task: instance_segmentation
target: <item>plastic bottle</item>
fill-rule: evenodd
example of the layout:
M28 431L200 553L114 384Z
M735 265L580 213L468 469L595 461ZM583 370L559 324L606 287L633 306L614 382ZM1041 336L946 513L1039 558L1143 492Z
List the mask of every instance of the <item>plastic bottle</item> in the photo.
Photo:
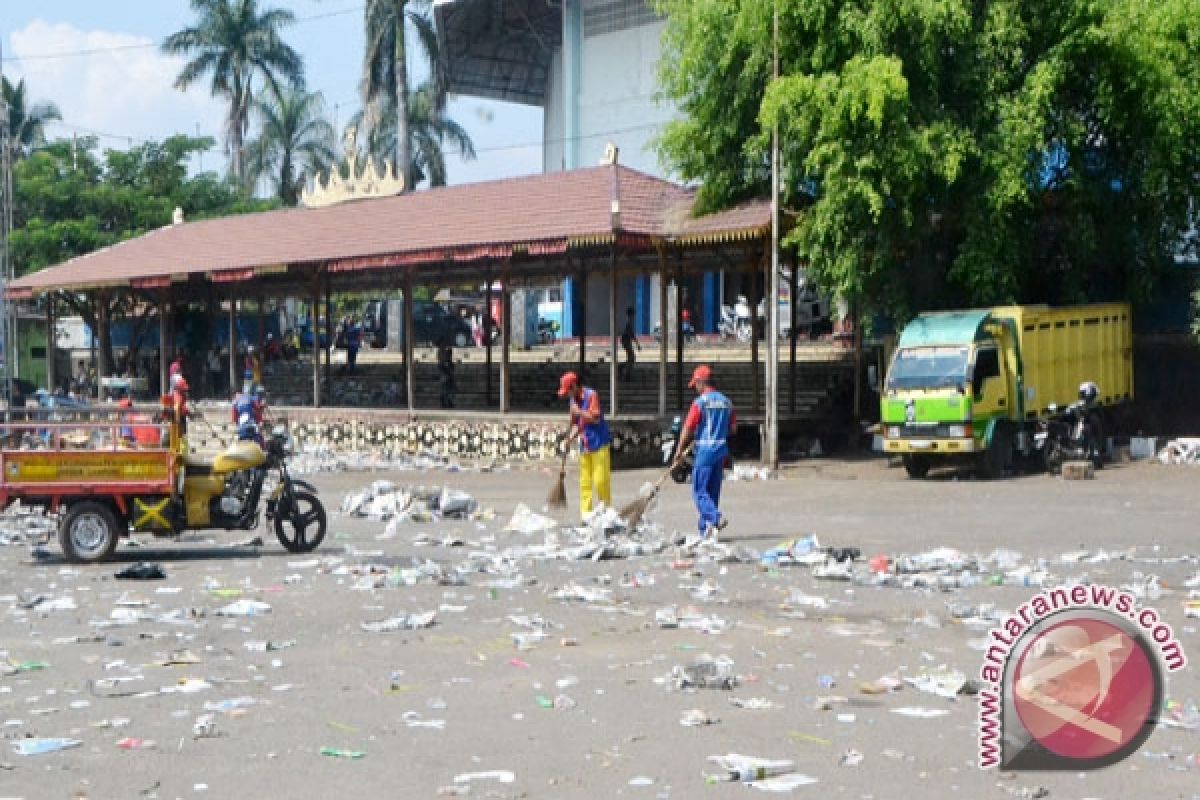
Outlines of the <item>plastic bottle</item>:
M48 754L80 746L82 741L66 738L26 738L13 743L14 753L25 756Z

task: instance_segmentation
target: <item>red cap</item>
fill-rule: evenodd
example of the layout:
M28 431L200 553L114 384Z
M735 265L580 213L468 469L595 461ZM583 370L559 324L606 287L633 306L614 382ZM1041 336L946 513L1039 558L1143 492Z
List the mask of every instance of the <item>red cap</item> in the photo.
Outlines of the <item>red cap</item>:
M578 377L575 372L565 372L560 379L560 387L558 391L558 397L562 398L567 396L573 389L578 382Z
M180 377L175 384L175 388L180 391L189 391L189 386L187 382L184 378Z
M697 381L711 382L712 372L710 368L706 365L700 365L695 368L688 386L691 388L695 388Z

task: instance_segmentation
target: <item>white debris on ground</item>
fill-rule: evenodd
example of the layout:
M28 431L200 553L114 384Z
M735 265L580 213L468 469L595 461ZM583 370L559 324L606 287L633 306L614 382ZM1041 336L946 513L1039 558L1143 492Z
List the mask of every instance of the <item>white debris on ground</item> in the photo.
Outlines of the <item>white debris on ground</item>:
M55 534L58 522L56 517L47 513L42 508L25 506L20 501L16 501L0 514L0 546L11 545L32 545L47 541Z
M1155 457L1158 462L1165 465L1200 465L1200 438L1192 437L1182 437L1170 441L1159 451Z

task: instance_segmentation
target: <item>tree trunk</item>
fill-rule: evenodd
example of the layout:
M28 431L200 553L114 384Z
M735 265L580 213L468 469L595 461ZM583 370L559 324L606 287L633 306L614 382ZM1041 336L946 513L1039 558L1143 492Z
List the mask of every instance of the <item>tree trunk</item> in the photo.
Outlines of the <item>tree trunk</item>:
M406 57L406 12L407 0L396 0L397 18L395 65L396 87L396 116L395 174L404 176L404 191L411 190L412 167L411 144L409 126L409 98L408 75Z

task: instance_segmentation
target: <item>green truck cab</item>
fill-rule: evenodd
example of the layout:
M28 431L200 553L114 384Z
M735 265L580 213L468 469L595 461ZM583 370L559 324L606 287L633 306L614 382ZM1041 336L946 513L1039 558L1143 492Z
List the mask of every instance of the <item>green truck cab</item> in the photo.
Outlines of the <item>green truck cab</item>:
M1131 400L1133 391L1131 314L1127 304L1100 304L1052 309L1046 306L1018 306L921 314L902 331L889 366L881 398L881 416L885 454L900 455L910 477L923 478L933 466L973 464L984 477L1001 477L1017 458L1031 454L1034 428L1056 406L1064 406L1075 400L1080 382L1095 381L1099 386L1101 407Z

